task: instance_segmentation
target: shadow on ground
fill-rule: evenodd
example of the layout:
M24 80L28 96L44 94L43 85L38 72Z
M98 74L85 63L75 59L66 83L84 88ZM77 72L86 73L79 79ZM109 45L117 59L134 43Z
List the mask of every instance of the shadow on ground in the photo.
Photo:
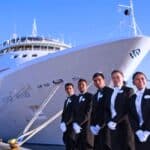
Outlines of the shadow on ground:
M45 145L31 144L26 144L22 146L30 149L33 150L65 150L64 146L58 145Z

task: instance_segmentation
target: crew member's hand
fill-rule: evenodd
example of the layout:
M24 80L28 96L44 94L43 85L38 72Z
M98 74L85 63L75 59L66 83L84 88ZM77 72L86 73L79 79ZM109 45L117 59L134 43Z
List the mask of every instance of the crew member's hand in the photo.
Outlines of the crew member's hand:
M73 128L76 134L77 134L81 133L81 129L83 129L77 124L79 123L74 122L73 124Z
M110 121L110 123L109 121L107 125L108 127L108 128L112 130L116 130L117 123L112 121Z
M144 136L144 131L140 130L137 130L135 134L136 134L140 142L145 142L146 140L146 135L145 137L146 133Z
M90 126L90 129L93 135L98 135L98 134L100 130L101 129L99 125L95 125L97 126Z
M146 142L150 135L150 131L144 131L144 135L145 139L144 138L145 142Z
M90 126L90 129L93 135L98 135L97 130L96 132L95 126Z
M67 131L67 128L65 123L63 121L60 125L60 128L63 133Z

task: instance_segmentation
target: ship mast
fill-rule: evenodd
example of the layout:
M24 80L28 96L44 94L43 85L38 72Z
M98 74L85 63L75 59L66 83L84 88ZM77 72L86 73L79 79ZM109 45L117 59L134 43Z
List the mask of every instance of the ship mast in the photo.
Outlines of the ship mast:
M37 28L36 19L34 19L32 27L32 37L36 37L37 35Z
M138 35L137 30L137 25L136 24L134 11L133 2L134 1L130 0L130 4L131 14L132 24L133 32L134 36L137 36Z
M133 35L136 36L140 33L141 33L141 32L138 26L137 25L135 17L134 9L133 4L133 0L130 0L130 4L128 5L117 5L120 7L124 8L124 15L132 17L131 18L131 27Z

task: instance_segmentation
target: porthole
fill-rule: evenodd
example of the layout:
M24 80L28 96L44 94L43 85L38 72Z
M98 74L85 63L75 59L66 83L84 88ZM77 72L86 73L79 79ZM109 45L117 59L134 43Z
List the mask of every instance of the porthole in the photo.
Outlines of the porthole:
M17 58L18 56L19 55L14 55L14 58Z
M64 82L63 79L55 79L57 80L53 80L53 84L59 84Z
M21 56L24 58L27 57L27 54L25 54Z
M37 57L37 54L33 54L32 57Z

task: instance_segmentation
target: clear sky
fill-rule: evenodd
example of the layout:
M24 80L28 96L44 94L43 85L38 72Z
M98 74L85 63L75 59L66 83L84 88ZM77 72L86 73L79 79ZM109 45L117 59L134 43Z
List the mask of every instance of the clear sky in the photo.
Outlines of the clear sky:
M120 32L119 22L124 19L123 13L119 13L117 5L120 4L129 4L129 0L2 0L0 6L0 18L1 22L0 27L0 41L5 40L10 38L15 31L19 36L24 35L31 35L32 25L33 19L36 18L37 22L38 32L40 35L49 36L57 38L63 39L67 42L71 42L74 45L79 45L105 40L116 37L116 32L118 36L123 33L123 28ZM150 14L149 5L150 7L150 0L133 0L135 9L135 14L137 22L143 33L150 36L150 22L148 14Z
M63 39L68 43L72 43L74 45L84 45L95 42L100 41L105 41L109 39L115 39L120 36L122 36L122 33L128 33L128 26L126 22L126 29L125 27L125 23L123 23L124 18L127 23L128 17L124 17L123 13L119 13L117 5L120 4L129 4L129 0L1 0L0 9L0 41L6 40L10 38L14 32L19 36L27 35L31 35L33 19L36 18L38 31L39 35ZM149 17L150 13L150 0L133 0L134 4L136 21L142 31L142 33L146 35L150 35L150 21ZM150 54L144 61L146 65L150 66ZM143 69L144 67L140 65L139 69ZM120 21L122 21L122 25L120 27ZM148 73L150 78L150 70ZM149 68L146 66L146 70Z

